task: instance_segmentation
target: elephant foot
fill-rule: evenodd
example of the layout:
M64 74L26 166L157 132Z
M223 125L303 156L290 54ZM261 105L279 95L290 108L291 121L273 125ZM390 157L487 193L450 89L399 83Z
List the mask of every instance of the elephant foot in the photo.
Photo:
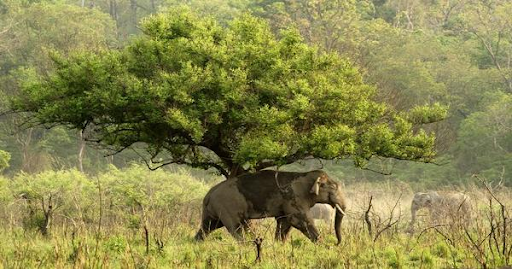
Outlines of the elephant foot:
M311 226L301 227L295 227L298 229L307 237L314 243L316 243L319 241L320 237L320 235L318 231L315 227L310 225Z
M276 220L277 223L275 235L275 239L278 241L284 242L288 239L287 238L292 226L290 222L286 219L288 218L281 217L277 217Z
M199 230L195 236L194 239L197 241L204 241L205 237L205 236L202 230Z
M317 243L318 242L320 238L319 234L311 234L309 237L309 238L313 243Z
M213 231L223 226L223 223L219 220L207 217L208 218L203 219L202 223L200 228L195 236L195 240L198 241L203 241L206 237L209 234Z
M237 225L239 226L226 226L227 229L230 234L239 242L245 241L244 240L244 229L242 225Z

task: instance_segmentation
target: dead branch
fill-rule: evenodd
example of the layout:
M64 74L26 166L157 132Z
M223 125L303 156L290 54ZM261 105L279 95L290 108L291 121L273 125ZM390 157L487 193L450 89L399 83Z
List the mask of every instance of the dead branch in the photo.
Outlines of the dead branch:
M419 233L417 237L417 241L419 241L420 237L426 232L431 229L437 229L437 227L448 226L445 224L435 224L437 225L430 226L425 228Z
M502 242L501 253L505 259L506 263L508 263L511 251L509 249L507 252L507 244L506 246L507 238L507 223L506 208L504 204L499 200L484 179L481 179L478 175L474 174L473 177L477 178L484 186L493 199L500 205L502 230L503 230L501 236ZM500 251L499 247L498 246L497 249L499 253ZM490 208L492 214L493 210L494 209ZM497 240L495 237L495 242L497 242ZM512 246L509 247L512 249ZM499 225L499 223L496 224Z
M448 241L448 243L454 247L456 247L456 246L453 240L447 236L447 235L442 232L436 227L432 228L439 234L447 241Z
M390 213L390 217L388 219L388 223L381 229L377 232L373 241L376 242L379 237L382 233L398 223L400 220L400 215L397 220L393 222L393 218L394 212L399 203L400 200L403 194L404 193L400 193L400 195L396 201Z
M397 220L391 223L390 221L385 227L378 231L373 241L376 242L376 241L382 233L393 226L399 222L399 219L397 219Z
M467 237L472 245L478 252L480 256L475 256L475 258L482 266L482 268L487 268L487 265L484 259L485 256L486 258L485 254L481 248L474 240L471 236L466 228L464 228L464 231Z
M365 213L365 219L368 229L369 235L372 236L372 225L370 220L369 213L370 211L372 206L372 202L373 196L370 196L369 204L367 209Z

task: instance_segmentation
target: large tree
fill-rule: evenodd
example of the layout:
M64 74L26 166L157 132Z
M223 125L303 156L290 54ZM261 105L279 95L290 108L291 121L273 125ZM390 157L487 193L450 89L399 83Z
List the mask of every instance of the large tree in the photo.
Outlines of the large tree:
M396 112L385 104L374 101L376 89L365 84L356 68L335 53L320 52L316 47L306 45L296 30L283 30L277 38L264 21L247 15L234 20L225 28L212 19L198 17L183 9L150 17L141 24L144 36L135 40L122 50L111 50L100 53L78 53L70 57L54 56L54 71L43 74L28 70L20 81L22 93L11 102L13 111L28 112L31 122L48 126L63 125L83 130L89 140L118 152L142 144L147 153L148 163L153 168L170 163L187 164L195 167L214 168L227 177L235 176L250 169L262 169L266 167L291 163L301 159L314 157L326 159L353 158L356 165L362 166L373 156L429 162L434 156L434 134L428 134L416 126L440 120L445 114L445 109L438 105L417 107L407 112Z

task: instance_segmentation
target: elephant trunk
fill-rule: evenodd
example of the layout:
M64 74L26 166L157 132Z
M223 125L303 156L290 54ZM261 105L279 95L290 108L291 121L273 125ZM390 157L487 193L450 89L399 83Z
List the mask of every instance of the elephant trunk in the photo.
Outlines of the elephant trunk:
M416 214L419 209L418 204L417 206L414 202L411 207L411 222L410 220L409 226L407 230L408 232L413 233L414 229L414 225L416 221Z
M418 209L419 211L419 206L415 204L414 203L411 207L411 225L412 223L413 225L416 220L416 216Z
M337 244L338 246L341 242L341 228L342 220L345 214L344 209L338 205L336 205L335 226L334 224L334 226L337 239L338 240Z

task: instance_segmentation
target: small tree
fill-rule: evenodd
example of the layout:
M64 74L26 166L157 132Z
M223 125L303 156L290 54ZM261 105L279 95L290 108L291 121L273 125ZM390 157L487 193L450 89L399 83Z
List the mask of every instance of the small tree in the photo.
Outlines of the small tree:
M50 234L55 217L64 217L70 220L79 220L84 221L83 216L83 208L91 206L94 192L94 184L87 179L85 175L75 170L62 170L60 171L47 171L37 174L32 175L24 173L20 173L13 178L9 186L14 194L25 207L26 211L20 213L27 213L24 219L26 228L37 228L44 235Z
M142 141L150 169L173 163L205 168L214 168L227 177L235 176L245 171L290 163L309 157L332 159L353 157L357 166L362 166L373 156L379 156L429 162L434 156L434 136L412 126L441 120L446 112L441 106L419 107L407 113L394 111L384 104L373 101L376 89L364 83L357 69L334 53L325 53L305 44L296 30L285 30L276 38L264 21L247 15L234 20L226 27L220 26L212 19L198 17L185 10L179 10L150 17L142 23L143 36L129 44L125 49L105 51L99 54L80 53L68 58L54 56L55 70L42 76L28 70L20 81L22 93L11 102L12 110L19 112L28 112L32 122L51 126L62 125L84 130L88 140L120 153Z

